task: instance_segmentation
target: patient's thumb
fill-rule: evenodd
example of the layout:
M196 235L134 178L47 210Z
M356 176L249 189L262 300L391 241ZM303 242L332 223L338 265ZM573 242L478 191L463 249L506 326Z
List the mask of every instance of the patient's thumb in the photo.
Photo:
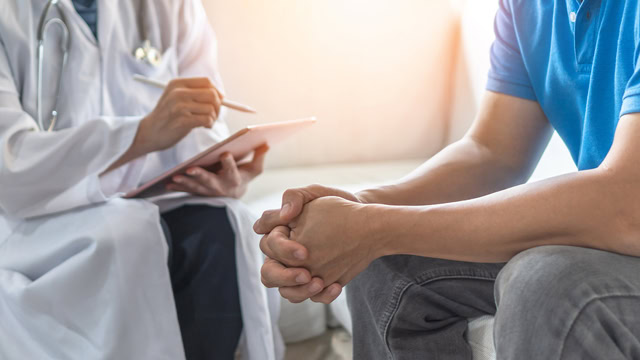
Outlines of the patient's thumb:
M281 214L281 220L283 220L287 221L292 220L295 215L294 213L293 215L293 206L289 202L285 203L284 203L281 209L280 216Z
M288 223L295 218L302 212L305 202L305 198L303 193L298 190L287 190L283 195L282 201L282 205L280 215L282 221Z

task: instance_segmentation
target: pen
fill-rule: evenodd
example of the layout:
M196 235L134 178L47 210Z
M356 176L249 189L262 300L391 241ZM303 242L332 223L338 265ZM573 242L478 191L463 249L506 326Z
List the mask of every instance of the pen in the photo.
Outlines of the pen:
M243 112L250 113L256 113L256 110L250 107L237 102L226 99L222 99L222 105L231 109ZM166 88L167 84L138 74L133 75L133 79L139 82L143 83L163 89Z

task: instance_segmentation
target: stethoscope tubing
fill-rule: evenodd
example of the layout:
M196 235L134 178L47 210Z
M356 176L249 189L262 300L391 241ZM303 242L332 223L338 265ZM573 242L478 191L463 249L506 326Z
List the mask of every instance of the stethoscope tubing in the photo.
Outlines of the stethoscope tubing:
M37 125L41 131L52 131L55 127L58 116L57 108L62 87L63 74L66 68L70 49L71 38L67 20L60 6L59 0L49 0L45 6L39 20L37 38L37 54L36 117ZM57 25L62 29L63 35L61 50L63 55L62 62L62 67L58 75L57 91L55 96L53 109L51 113L51 120L48 127L45 128L43 110L43 88L45 42L48 30L51 25ZM141 51L145 54L137 60L145 61L154 66L160 62L161 56L160 52L151 46L147 34L144 24L141 24L142 45L133 52ZM59 17L46 20L53 6L59 12ZM141 0L141 4L145 6L147 0ZM147 9L143 8L139 11L143 12Z
M46 131L51 131L55 126L57 118L57 108L59 95L61 90L62 76L66 66L70 44L70 33L64 13L60 10L59 0L49 0L42 13L39 21L37 39L37 57L36 114L36 118L40 130L45 131L44 121L44 117L42 113L42 109L44 65L44 48L46 35L50 26L57 25L62 29L63 37L61 49L63 53L62 68L58 75L58 82L50 124ZM50 11L54 5L59 13L59 17L46 20Z

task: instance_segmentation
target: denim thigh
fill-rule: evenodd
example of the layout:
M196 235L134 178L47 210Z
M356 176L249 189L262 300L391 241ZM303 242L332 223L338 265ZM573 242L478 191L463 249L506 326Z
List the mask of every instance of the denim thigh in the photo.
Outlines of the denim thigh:
M494 281L503 265L462 262L405 255L397 255L377 259L348 285L346 290L353 321L354 341L354 358L361 359L471 359L471 351L464 337L468 320L480 316L495 313L495 304L493 295Z

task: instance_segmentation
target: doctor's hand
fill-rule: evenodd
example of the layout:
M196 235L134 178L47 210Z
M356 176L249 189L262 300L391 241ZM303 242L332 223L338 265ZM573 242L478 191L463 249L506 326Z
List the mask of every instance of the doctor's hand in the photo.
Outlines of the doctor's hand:
M146 149L146 153L163 150L173 146L182 139L193 129L199 127L211 128L218 117L223 96L207 78L185 78L174 80L169 83L153 111L141 121L134 143Z
M182 139L193 129L199 127L211 128L218 116L223 96L207 78L175 79L169 83L153 111L140 121L133 143L122 156L107 168L105 174L139 157L149 153L170 148Z
M265 156L268 150L268 146L264 145L256 149L251 162L240 165L238 165L231 154L224 154L221 158L221 169L214 172L208 170L200 167L194 167L187 170L186 175L178 175L173 177L173 182L167 185L167 190L186 192L199 196L210 197L226 197L239 198L246 192L248 183L263 172Z
M301 214L288 227L282 226L277 227L262 239L260 245L262 250L268 258L262 268L262 280L266 287L278 287L281 295L292 302L301 302L308 298L318 302L331 303L340 293L343 287L375 259L383 255L383 244L377 240L371 225L380 220L371 214L372 207L337 197L322 197L307 204Z

